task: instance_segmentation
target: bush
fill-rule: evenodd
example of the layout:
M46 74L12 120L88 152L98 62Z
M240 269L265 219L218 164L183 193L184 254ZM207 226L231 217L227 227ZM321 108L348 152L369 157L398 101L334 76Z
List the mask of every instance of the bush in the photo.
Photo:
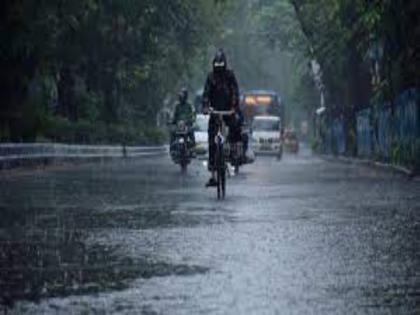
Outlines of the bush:
M0 126L0 142L5 142L10 140L10 131L8 125L6 124L1 123Z
M398 143L394 142L392 143L389 156L390 156L390 161L392 164L405 166L411 169L415 170L419 170L420 166L420 140L416 139L415 143Z
M103 122L90 122L86 120L80 120L76 122L72 122L65 118L57 116L49 116L44 121L44 130L43 137L55 142L89 144L119 144L124 143L128 145L145 145L160 144L164 143L167 137L164 131L154 126L141 125L140 127L135 127L129 124L125 125L119 124L109 124L107 125Z
M409 163L414 172L418 173L420 170L420 139L416 139L416 140L411 148L409 158Z
M103 101L101 97L96 93L87 91L83 91L77 95L76 104L78 104L78 117L85 120L92 122L96 121L99 117L99 113L98 109Z

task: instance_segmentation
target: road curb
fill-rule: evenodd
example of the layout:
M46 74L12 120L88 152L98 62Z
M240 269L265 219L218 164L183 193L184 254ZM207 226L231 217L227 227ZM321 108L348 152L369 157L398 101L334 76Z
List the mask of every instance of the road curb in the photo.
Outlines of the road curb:
M325 160L350 164L367 166L376 168L385 171L391 172L402 175L406 176L415 180L420 179L420 178L414 171L402 166L385 163L371 160L367 159L353 158L341 156L336 156L326 155L320 154L319 156Z

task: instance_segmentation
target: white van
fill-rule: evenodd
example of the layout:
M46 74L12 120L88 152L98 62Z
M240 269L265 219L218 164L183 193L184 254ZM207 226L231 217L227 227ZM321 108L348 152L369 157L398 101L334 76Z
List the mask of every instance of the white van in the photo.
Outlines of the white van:
M196 120L194 126L194 133L196 145L195 150L197 157L202 158L206 158L208 154L208 131L209 115L197 114L196 116Z
M275 116L255 116L252 123L252 145L254 150L256 154L260 154L264 153L269 154L275 154L279 158L281 158L283 151L283 142L281 132L281 121L279 117Z

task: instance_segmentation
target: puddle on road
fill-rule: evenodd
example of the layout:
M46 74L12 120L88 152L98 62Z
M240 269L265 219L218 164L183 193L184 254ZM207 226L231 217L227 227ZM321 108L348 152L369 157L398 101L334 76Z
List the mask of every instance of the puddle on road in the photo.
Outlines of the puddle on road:
M418 310L420 306L419 301L420 296L419 283L408 285L410 284L403 285L397 284L386 286L375 286L362 288L362 290L365 300L362 306L367 309L385 308L386 307L390 309L403 310L408 314L410 309L414 308Z
M157 205L153 203L149 204L122 206L114 206L106 205L96 208L70 207L63 207L57 208L53 207L33 208L26 210L23 208L18 208L11 210L0 207L0 213L4 214L0 226L0 241L2 239L2 228L27 229L91 229L147 229L177 227L194 227L200 225L216 224L233 220L232 214L227 211L219 211L212 205L207 207L195 203L185 206L181 209L177 204L163 204ZM3 237L14 239L14 236L4 235Z
M105 291L122 290L128 287L131 281L140 278L145 279L175 275L180 276L186 276L205 273L209 270L205 267L182 264L175 264L149 259L135 259L119 255L118 249L114 247L108 247L96 245L91 247L86 246L75 237L73 242L68 244L27 242L19 243L15 242L1 243L0 248L1 255L0 262L0 288L2 304L12 304L18 300L26 300L37 301L43 298L73 295L92 294Z
M0 304L12 306L18 300L38 301L43 298L93 294L101 292L120 290L126 289L133 280L140 278L147 279L155 277L175 276L188 276L207 272L208 268L200 266L183 264L174 264L149 257L139 258L131 258L124 255L118 246L99 245L99 244L88 245L89 230L70 228L65 224L54 228L50 226L46 228L42 225L50 221L39 220L37 225L24 225L20 228L15 227L9 229L4 226L0 231Z

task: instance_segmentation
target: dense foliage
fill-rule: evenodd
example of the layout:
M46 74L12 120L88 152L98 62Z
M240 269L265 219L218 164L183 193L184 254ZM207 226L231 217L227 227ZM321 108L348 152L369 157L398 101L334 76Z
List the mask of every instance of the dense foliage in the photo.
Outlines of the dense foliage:
M308 62L314 60L321 65L322 85L317 87L325 90L327 109L327 120L340 116L344 117L346 126L349 153L354 154L355 146L355 112L361 108L387 102L393 102L396 96L407 88L420 87L420 30L418 17L420 13L420 3L415 0L403 1L397 0L261 0L261 28L270 45L279 46L294 53ZM309 67L300 73L303 83L311 72ZM296 90L310 90L298 85ZM309 106L314 102L306 101ZM305 93L309 96L314 93ZM313 106L310 111L314 111Z
M30 141L42 139L71 142L125 142L135 143L161 138L161 133L156 127L155 116L165 103L171 102L178 89L185 84L192 91L202 87L211 56L215 47L225 47L230 65L235 71L242 89L265 88L277 90L285 102L290 123L304 119L314 120L316 108L320 106L320 91L324 93L326 108L325 119L327 123L337 117L343 117L346 126L347 150L350 155L355 153L356 112L364 107L391 102L405 89L420 86L419 62L420 29L418 20L420 5L416 0L281 0L141 0L3 0L0 5L0 66L0 141ZM318 77L314 80L314 65L319 65Z
M219 5L205 0L122 0L26 0L22 1L6 0L0 3L0 27L1 31L0 50L0 97L1 101L0 118L0 138L4 141L31 141L44 137L54 140L72 142L110 142L124 139L131 142L140 142L158 136L159 132L154 130L156 113L169 95L187 82L186 78L191 74L211 41L219 26Z

